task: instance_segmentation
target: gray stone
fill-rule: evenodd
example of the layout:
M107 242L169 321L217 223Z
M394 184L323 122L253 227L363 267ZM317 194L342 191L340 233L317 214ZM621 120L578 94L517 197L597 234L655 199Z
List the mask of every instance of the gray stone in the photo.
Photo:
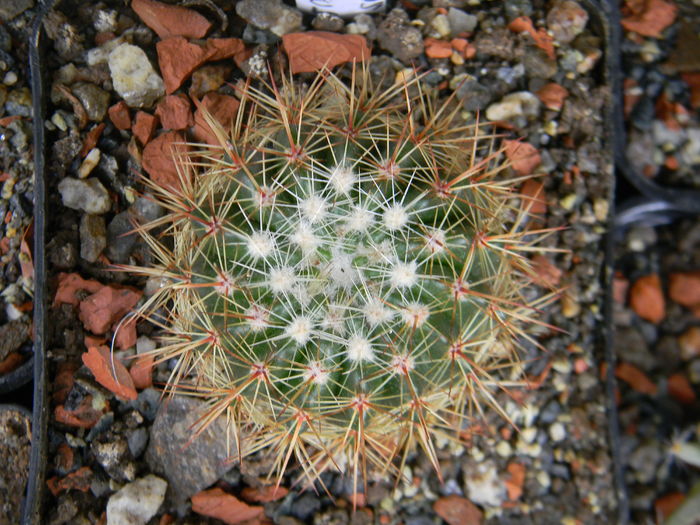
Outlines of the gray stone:
M117 47L109 54L108 63L114 89L130 107L151 107L157 99L165 94L164 85L162 79L156 72L142 49L136 46L124 43Z
M81 83L74 84L71 89L74 95L78 98L85 109L88 117L91 121L100 122L104 119L109 105L110 97L108 92L91 83Z
M95 262L102 253L107 243L107 233L105 221L102 216L88 214L84 214L81 218L79 230L80 234L80 257L89 262Z
M112 206L109 197L109 193L99 180L95 178L91 178L84 180L80 180L68 177L59 182L58 188L62 198L63 205L73 209L96 215L101 215L108 212Z
M157 512L163 502L168 485L166 481L151 474L124 486L109 498L106 509L107 525L145 525Z
M308 523L315 513L319 511L321 507L321 503L318 496L310 492L305 492L300 497L295 500L292 506L291 514L303 522Z
M474 79L469 79L464 82L457 88L456 93L457 98L462 101L462 104L465 110L470 111L479 111L485 109L492 100L492 91Z
M522 53L519 53L518 59L527 72L528 76L533 78L550 79L556 75L558 68L556 60L549 57L544 50L532 45L526 45Z
M0 361L4 360L8 354L17 350L27 340L29 335L28 326L24 321L15 320L0 326Z
M5 109L8 115L13 116L32 117L32 108L31 93L29 89L25 87L12 90L8 94L5 103Z
M572 0L563 0L555 3L548 13L546 20L548 28L555 40L564 44L569 43L575 39L585 28L589 17L587 11L581 7L581 5Z
M236 3L236 13L245 20L258 28L268 30L278 36L299 31L302 29L302 13L298 10L285 5L281 0L242 0Z
M473 32L476 27L479 19L474 15L465 12L452 6L448 11L448 18L451 31L453 36L457 35L464 32L469 33Z
M345 24L342 18L334 14L326 12L321 12L314 17L311 24L313 28L320 31L340 32L345 28Z
M514 40L513 34L505 28L501 28L488 32L479 32L475 40L475 44L478 55L492 56L506 60L510 60L513 58Z
M150 433L150 440L146 453L146 460L153 471L162 475L170 483L169 500L177 505L213 483L229 470L228 458L236 454L236 450L227 450L227 433L226 423L222 417L214 421L193 440L193 427L206 410L205 402L183 396L174 396L160 406ZM234 440L230 440L233 447Z
M126 263L130 256L138 239L133 233L134 226L131 221L131 214L127 210L115 215L109 224L107 232L108 244L106 255L112 262L119 263Z
M133 480L135 476L135 469L133 463L129 461L129 451L127 442L124 439L118 438L111 441L93 441L91 445L91 450L96 460L104 469L110 477L120 482Z
M406 63L419 56L423 53L424 47L422 36L420 30L413 26L409 25L409 18L406 12L400 8L394 8L379 26L377 32L377 39L381 48L391 53L399 60Z
M128 444L132 457L137 458L141 456L145 450L148 442L148 430L144 427L139 427L128 433L127 438Z
M9 21L16 17L28 9L34 7L34 0L3 0L0 3L0 19L4 21Z

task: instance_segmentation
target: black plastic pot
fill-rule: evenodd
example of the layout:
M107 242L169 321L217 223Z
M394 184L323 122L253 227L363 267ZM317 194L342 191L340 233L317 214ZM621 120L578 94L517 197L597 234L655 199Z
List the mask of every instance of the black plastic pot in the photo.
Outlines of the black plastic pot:
M59 4L62 0L41 0L34 23L30 48L30 61L34 119L35 175L35 221L34 244L35 279L34 324L34 373L33 438L29 480L23 516L22 525L40 525L42 521L42 502L45 484L45 474L47 462L47 431L49 419L49 406L47 396L46 339L47 302L45 248L46 234L46 185L47 169L45 155L45 108L47 92L44 80L45 68L43 61L44 35L41 24L48 10ZM614 399L614 356L612 348L612 299L610 291L613 273L612 235L608 235L606 242L606 259L604 275L606 294L604 307L605 322L601 337L604 354L602 358L609 363L606 384L608 396L608 423L618 504L618 523L625 524L628 520L628 504L622 472L617 415ZM618 9L616 0L578 0L590 14L590 24L605 42L605 55L604 80L617 92L620 83L619 74L619 33L615 41L616 24L620 24L616 14ZM613 152L624 151L624 135L618 137L618 126L612 126L618 111L618 102L610 102L605 120L610 124L606 139ZM614 180L608 196L611 215L614 210Z
M41 507L47 461L47 439L49 408L47 400L46 351L47 301L45 243L46 221L46 183L47 171L45 152L46 147L44 126L46 97L43 61L44 36L42 29L42 23L45 15L56 0L40 1L38 12L33 24L29 52L32 95L35 176L34 181L34 271L35 278L34 301L34 379L32 427L33 431L29 479L24 504L22 523L26 525L41 524Z
M619 0L604 0L604 6L608 12L610 35L608 46L610 53L611 68L610 83L613 93L613 109L612 120L615 139L614 146L615 161L617 170L645 197L651 201L664 201L679 211L694 214L700 214L700 191L696 190L663 186L635 171L628 160L626 152L626 131L625 124L621 68L621 52L622 30L619 4Z
M31 381L33 377L34 361L33 356L30 356L27 360L14 370L6 374L0 375L0 395L8 394L18 389Z

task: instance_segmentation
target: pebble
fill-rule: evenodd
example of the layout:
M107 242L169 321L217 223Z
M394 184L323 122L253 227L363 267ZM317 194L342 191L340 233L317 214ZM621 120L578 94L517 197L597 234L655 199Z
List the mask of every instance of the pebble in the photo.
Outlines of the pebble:
M400 8L393 8L379 26L377 32L377 39L380 47L385 50L390 52L401 62L408 63L422 54L424 49L423 41L421 33L419 29L409 24L409 18L406 12Z
M113 84L115 90L130 107L151 107L155 101L165 93L163 80L156 72L142 49L136 46L124 43L120 45L111 52L108 59L108 63Z
M63 205L72 209L79 210L89 214L100 215L107 213L111 207L111 203L108 192L99 180L95 178L80 180L68 177L59 182L58 188L62 198Z
M148 430L144 427L139 427L128 433L127 439L129 450L133 458L139 458L144 451L145 451L148 440Z
M97 215L86 214L82 215L79 228L80 238L80 254L81 258L89 262L95 262L102 253L107 244L107 232L104 217Z
M78 176L80 179L84 179L88 177L95 167L99 164L101 152L98 148L92 148L89 152L84 159L80 166L78 170Z
M145 525L157 512L163 502L168 485L166 481L154 475L148 475L127 484L109 498L106 509L107 525Z
M479 464L467 466L463 469L465 488L465 493L470 501L478 505L497 507L506 499L505 487L500 479L495 465L493 461L488 460Z
M464 109L471 112L480 111L486 108L493 99L493 94L491 90L485 86L481 84L475 79L470 79L465 81L456 88L456 96L462 103Z
M488 120L495 121L505 121L521 117L534 118L538 116L541 104L537 96L528 91L519 91L505 96L502 100L490 105L486 110L486 116Z
M321 503L319 499L316 495L306 492L294 501L291 511L291 515L305 523L309 522L315 513L319 511L321 507Z
M567 44L573 41L585 29L589 16L586 10L582 8L580 4L572 0L564 0L555 3L546 16L547 27L556 41L562 44Z
M566 430L563 424L559 422L556 422L549 427L549 435L552 441L557 442L563 440L566 436Z
M359 34L367 36L367 39L374 40L376 36L377 28L373 18L366 14L358 14L353 18L353 22L349 23L346 27L346 32L349 34ZM377 57L373 56L374 60Z
M225 460L235 454L236 450L227 450L227 431L225 421L221 418L214 421L194 440L189 443L194 431L192 427L207 408L204 402L182 396L175 396L166 403L161 404L150 432L150 438L145 460L154 472L162 474L170 484L171 491L170 496L175 504L183 503L188 498L212 484L230 468ZM230 443L234 449L236 444Z
M299 32L302 28L302 13L298 10L285 5L281 0L242 0L237 2L235 8L238 15L249 23L261 29L268 30L279 37L289 33Z
M128 481L132 481L135 477L135 467L133 463L128 460L128 445L125 439L117 438L111 441L102 442L98 441L93 441L90 448L96 460L105 470L110 477L119 482Z
M28 9L34 7L34 0L3 0L0 4L0 19L6 22L13 19Z
M8 116L14 116L31 117L32 113L32 109L31 104L32 104L31 93L29 89L25 87L21 87L13 90L8 93L5 103L5 109Z
M331 13L325 12L321 12L316 15L312 21L311 24L313 28L320 31L341 32L345 28L345 23L341 17Z
M477 17L462 10L454 7L449 7L447 16L453 37L462 33L470 33L474 31L477 25L478 21Z

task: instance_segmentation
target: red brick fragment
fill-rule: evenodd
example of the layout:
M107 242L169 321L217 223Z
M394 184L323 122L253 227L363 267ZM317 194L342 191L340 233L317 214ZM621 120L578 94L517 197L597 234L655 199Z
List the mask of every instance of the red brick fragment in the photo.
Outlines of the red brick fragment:
M661 282L657 274L651 274L638 278L631 287L629 300L630 306L641 318L646 320L655 324L659 323L665 316L665 302L661 286Z
M456 495L452 495L440 498L433 504L434 511L444 520L450 525L480 525L483 521L483 515L477 506L467 499Z
M132 128L133 133L142 145L146 145L151 139L155 133L158 123L158 118L144 111L138 111L135 116Z
M219 141L213 129L207 122L207 112L217 122L222 126L224 132L228 132L232 122L236 115L240 104L238 100L234 97L217 93L207 93L197 105L197 109L194 116L194 128L193 133L197 141L214 145L218 145Z
M282 35L283 47L289 59L289 66L293 74L304 72L313 72L326 68L331 68L337 65L355 60L360 61L369 60L370 52L365 37L360 35L340 34L322 31L305 31L307 32L293 33Z
M167 4L153 0L132 0L131 7L146 25L158 34L161 39L176 36L198 39L204 37L211 27L212 23L196 11L184 7Z
M250 506L231 495L225 492L220 487L200 492L192 496L192 510L197 513L205 516L218 519L229 525L236 525L249 520L254 520L263 516L264 509L260 506Z
M186 144L184 135L178 131L169 131L158 136L147 144L143 151L142 158L142 164L143 168L148 174L153 182L165 188L173 190L178 190L181 186L181 179L174 158L184 156L188 148Z
M95 377L96 381L109 390L122 400L136 400L137 394L131 376L120 360L112 356L108 347L104 346L100 347L93 347L87 352L82 355L83 362L91 371Z
M190 101L184 94L168 95L158 104L155 113L160 120L161 124L164 129L181 130L191 127L194 122Z
M115 127L120 130L130 129L131 125L131 119L128 106L123 100L111 106L108 110L109 117Z

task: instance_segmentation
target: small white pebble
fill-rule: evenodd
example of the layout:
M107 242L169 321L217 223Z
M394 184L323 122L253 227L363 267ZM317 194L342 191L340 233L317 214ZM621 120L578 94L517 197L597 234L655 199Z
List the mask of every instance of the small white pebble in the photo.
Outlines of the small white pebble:
M554 422L549 428L549 433L550 437L554 442L558 442L562 440L566 437L566 430L563 424L559 422Z
M101 151L97 148L92 148L89 152L84 159L79 168L78 173L78 178L84 179L88 177L92 171L99 163L101 156Z
M504 440L498 442L495 448L496 453L500 456L506 458L511 456L513 451L510 443Z

